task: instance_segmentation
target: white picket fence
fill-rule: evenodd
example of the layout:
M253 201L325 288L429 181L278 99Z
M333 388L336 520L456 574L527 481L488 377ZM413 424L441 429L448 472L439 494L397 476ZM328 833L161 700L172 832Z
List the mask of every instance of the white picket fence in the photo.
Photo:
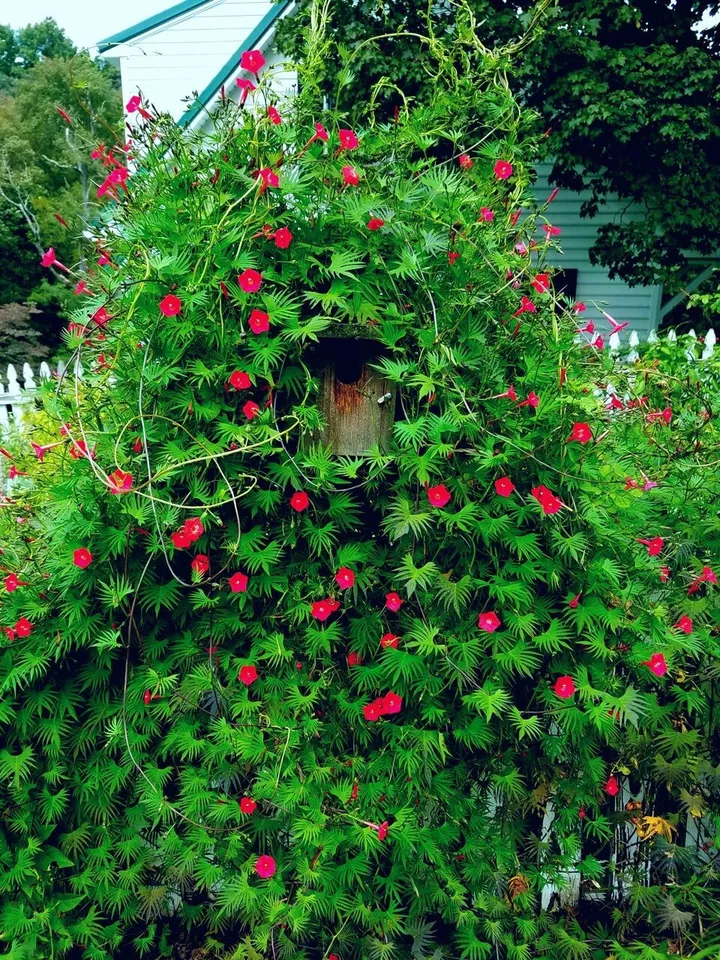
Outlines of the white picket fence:
M4 379L0 372L0 435L5 434L14 427L18 427L22 425L24 407L31 403L36 392L40 381L61 376L67 367L67 363L59 362L54 372L46 362L42 362L36 375L29 363L22 364L22 372L20 377L15 364L9 364Z
M713 356L717 340L714 329L710 328L702 340L703 348L700 359L706 360ZM641 343L637 332L632 331L629 336L627 344L629 351L626 359L631 362L638 358L637 346ZM619 334L615 333L609 337L609 347L612 352L618 352L624 348ZM650 343L656 342L660 339L656 330L651 330L646 341ZM698 359L696 350L687 347L686 356L691 361ZM677 342L678 338L675 330L670 330L665 338L670 342ZM699 340L694 329L689 329L687 336L691 339L697 341Z

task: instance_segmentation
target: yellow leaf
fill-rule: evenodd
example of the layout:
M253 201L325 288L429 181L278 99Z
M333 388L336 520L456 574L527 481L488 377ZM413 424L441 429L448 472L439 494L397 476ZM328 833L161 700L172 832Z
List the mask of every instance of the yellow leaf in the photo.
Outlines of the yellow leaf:
M646 840L658 835L664 837L668 842L672 842L672 834L675 828L664 818L656 816L646 816L641 818L637 818L636 827L638 836L640 840Z

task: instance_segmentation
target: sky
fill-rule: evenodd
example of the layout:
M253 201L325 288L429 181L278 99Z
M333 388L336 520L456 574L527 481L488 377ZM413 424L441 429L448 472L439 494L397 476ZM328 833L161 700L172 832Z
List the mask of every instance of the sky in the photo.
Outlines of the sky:
M77 46L92 49L98 41L172 6L178 0L124 0L120 3L109 3L105 0L0 0L0 22L17 28L40 21L50 16L56 20ZM711 22L719 18L712 17Z
M91 48L104 38L145 19L174 5L178 0L124 0L120 3L109 3L105 0L0 0L0 22L16 29L52 16L77 46Z

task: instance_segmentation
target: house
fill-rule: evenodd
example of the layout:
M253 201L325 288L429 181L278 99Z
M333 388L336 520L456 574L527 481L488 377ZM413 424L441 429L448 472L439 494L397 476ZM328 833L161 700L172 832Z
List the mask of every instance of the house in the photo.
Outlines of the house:
M290 95L297 87L297 74L287 69L272 43L277 22L294 11L295 0L182 0L174 6L99 42L99 52L121 70L124 103L140 90L156 108L173 116L179 124L193 130L209 125L208 109L224 89L226 95L237 99L239 92L234 80L239 74L242 51L261 48L273 73L273 83L279 95ZM642 341L659 325L664 315L684 298L682 294L663 305L662 286L630 286L620 279L611 279L605 269L590 262L589 252L601 224L622 219L643 219L643 210L612 197L592 219L580 217L580 209L588 194L562 191L554 200L546 215L562 232L559 239L564 254L555 258L556 265L566 273L563 279L567 292L588 305L583 319L597 321L599 331L608 329L599 307L604 307L620 322L630 321L625 336L634 330ZM542 202L552 191L547 179L552 165L539 163L536 196ZM704 263L705 269L684 291L695 289L713 270Z

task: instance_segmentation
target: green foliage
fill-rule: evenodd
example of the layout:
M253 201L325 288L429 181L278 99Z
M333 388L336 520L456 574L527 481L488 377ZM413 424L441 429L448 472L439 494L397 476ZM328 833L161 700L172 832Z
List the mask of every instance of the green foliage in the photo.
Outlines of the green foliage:
M180 132L168 117L137 119L137 169L121 172L103 216L101 244L112 260L76 311L69 341L85 373L48 385L33 442L12 446L18 470L34 466L34 482L18 477L1 516L6 590L1 599L0 750L0 927L9 956L89 958L202 955L277 959L454 957L505 960L666 956L680 937L686 955L719 941L714 863L720 780L716 753L719 609L708 569L719 565L717 450L707 399L694 382L642 359L635 367L578 340L576 310L543 282L547 241L524 253L539 223L529 195L532 118L518 108L508 89L506 51L488 52L462 17L453 37L424 45L436 96L385 121L371 106L357 122L358 145L338 146L348 121L339 109L323 110L312 74L277 126L266 115L267 79L243 109L228 99L214 110L212 134ZM395 429L368 450L339 457L327 441L316 338L343 360L374 339L381 354L366 372L395 384ZM595 911L564 899L574 877L599 894ZM331 56L325 33L310 36L306 64ZM235 278L251 268L262 274L260 289L245 291ZM704 847L683 845L687 810ZM269 331L252 332L252 310L268 313ZM612 775L623 788L617 801L603 789ZM682 614L693 618L691 634L672 627ZM231 386L233 372L247 373L251 387ZM355 166L360 183L345 184L344 166ZM497 176L496 161L512 162L512 176ZM568 439L585 422L593 439ZM623 410L607 409L611 383ZM282 227L293 232L289 246L275 243ZM663 540L657 556L638 540ZM661 654L669 671L647 668ZM320 122L330 140L313 137Z
M0 288L0 305L30 301L43 311L32 326L41 333L47 355L60 347L60 313L72 298L72 288L61 270L51 272L52 285L43 276L39 261L45 249L54 247L63 263L74 264L87 254L83 232L90 229L99 206L94 193L104 178L101 163L90 160L89 153L99 140L115 141L122 114L117 71L77 53L53 21L45 21L14 33L5 27L0 34L0 77L7 75L7 83L0 90L0 253L4 267L4 278ZM2 353L4 362L28 360L18 347L17 353ZM58 106L72 118L69 125L58 112ZM5 340L4 348L13 346Z
M551 131L541 144L542 155L554 161L553 176L564 189L590 192L581 212L588 217L601 212L606 198L613 195L642 204L644 216L616 218L600 225L591 255L611 272L633 283L661 282L674 293L698 270L688 259L688 252L715 255L720 247L720 192L716 175L720 138L716 93L720 80L717 4L706 0L632 0L559 0L540 18L535 0L469 0L484 41L490 45L520 38L534 18L540 34L537 43L525 44L514 66L514 85L523 104L538 111L538 131ZM390 110L405 97L426 102L434 96L434 77L417 54L417 35L426 33L428 9L434 18L432 28L438 37L453 35L457 6L449 2L428 4L405 0L379 4L376 0L360 0L335 6L335 35L338 43L353 53L349 66L329 57L321 64L321 88L346 111L361 110L368 91L378 84ZM296 53L313 0L300 0L294 15L280 22L279 36L282 49Z

